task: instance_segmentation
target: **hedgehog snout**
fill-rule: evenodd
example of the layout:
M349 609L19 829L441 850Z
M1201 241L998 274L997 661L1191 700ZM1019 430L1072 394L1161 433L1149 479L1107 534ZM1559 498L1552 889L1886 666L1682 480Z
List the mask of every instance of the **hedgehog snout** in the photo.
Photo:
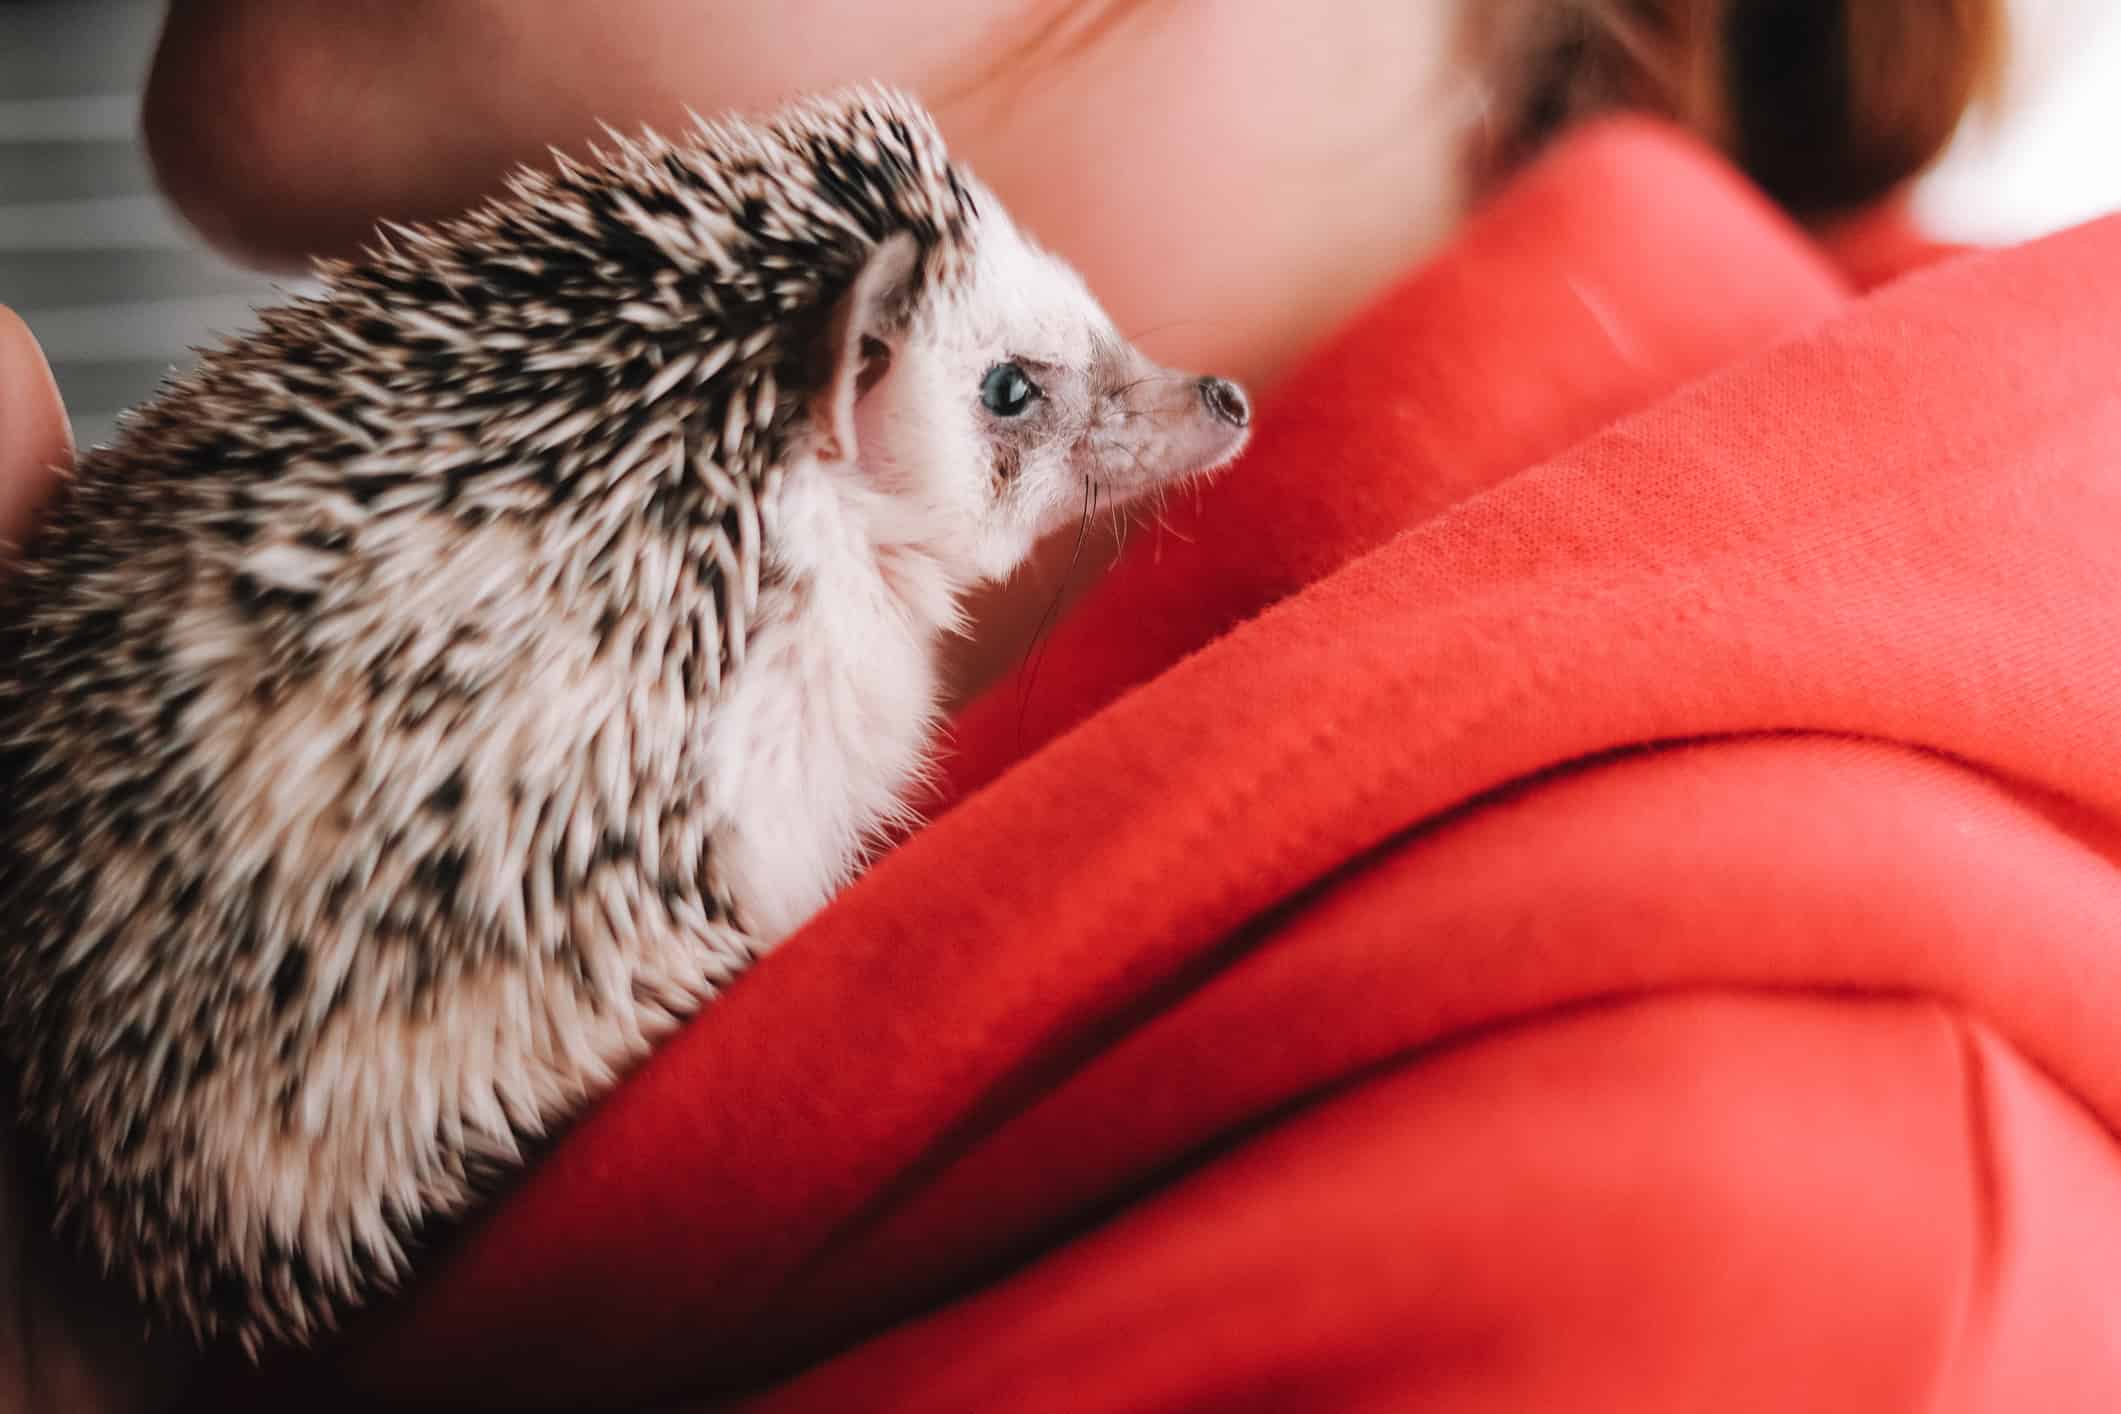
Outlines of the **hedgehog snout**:
M1178 479L1211 472L1235 458L1248 441L1252 414L1249 398L1238 384L1225 378L1168 372L1148 382L1141 392L1148 394L1148 425L1137 424L1138 430L1153 439L1154 450L1141 449L1161 480Z
M1213 376L1203 376L1198 384L1201 400L1211 415L1232 427L1241 429L1248 426L1251 414L1248 399L1240 386L1226 379Z

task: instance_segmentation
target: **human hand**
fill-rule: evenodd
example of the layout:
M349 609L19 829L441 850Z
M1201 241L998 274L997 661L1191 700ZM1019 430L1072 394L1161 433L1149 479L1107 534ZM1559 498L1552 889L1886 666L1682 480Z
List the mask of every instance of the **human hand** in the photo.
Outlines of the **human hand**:
M58 469L71 463L73 452L71 436L58 391L39 347L22 321L11 311L0 305L0 548L18 544L35 506L49 486Z
M168 1406L179 1391L190 1356L177 1342L151 1343L142 1337L142 1317L123 1291L115 1290L51 1237L46 1216L21 1171L21 1154L8 1106L0 1103L0 1409L33 1414L140 1414ZM18 316L0 306L0 575L26 531L37 507L74 454L58 390L39 348ZM0 1076L0 1096L11 1097L12 1085Z

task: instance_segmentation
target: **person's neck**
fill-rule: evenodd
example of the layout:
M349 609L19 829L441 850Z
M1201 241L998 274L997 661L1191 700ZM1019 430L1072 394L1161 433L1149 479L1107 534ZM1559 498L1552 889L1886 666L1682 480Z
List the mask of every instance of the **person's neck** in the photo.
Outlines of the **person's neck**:
M1307 0L1247 0L1243 5L1109 0L1110 20L1070 48L1041 50L973 75L923 86L954 151L982 176L1030 233L1076 266L1128 336L1158 360L1237 379L1258 393L1449 238L1472 198L1470 153L1485 121L1486 74L1466 57L1462 6L1488 0L1348 0L1330 7ZM975 632L946 646L948 696L961 703L1029 653L1033 637L1113 562L1120 532L1104 521L1050 538L1013 581L975 594L966 607Z
M1468 201L1467 152L1483 118L1481 73L1463 57L1461 1L1358 0L1325 8L1306 0L1251 0L1241 6L1183 3L1129 5L1076 48L993 69L960 90L941 85L931 98L954 150L994 188L1028 230L1079 268L1121 327L1154 357L1262 386L1441 243L1457 225Z

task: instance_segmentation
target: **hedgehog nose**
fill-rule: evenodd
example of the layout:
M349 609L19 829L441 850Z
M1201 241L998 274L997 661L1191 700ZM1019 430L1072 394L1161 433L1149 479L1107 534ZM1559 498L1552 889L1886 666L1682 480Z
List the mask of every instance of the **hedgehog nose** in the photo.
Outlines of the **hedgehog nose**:
M1200 395L1208 411L1217 419L1234 427L1243 428L1249 423L1250 408L1243 390L1235 383L1216 377L1204 377L1199 380Z

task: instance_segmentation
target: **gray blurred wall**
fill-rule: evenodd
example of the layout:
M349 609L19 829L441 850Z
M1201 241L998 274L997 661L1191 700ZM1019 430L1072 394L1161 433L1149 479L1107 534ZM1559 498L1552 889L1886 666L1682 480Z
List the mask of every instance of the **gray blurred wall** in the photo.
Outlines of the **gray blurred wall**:
M137 137L138 97L162 8L158 0L0 0L0 301L21 313L44 344L84 445L105 438L118 411L147 396L167 369L186 360L189 348L248 323L250 307L271 290L268 280L219 260L173 218L154 190Z

